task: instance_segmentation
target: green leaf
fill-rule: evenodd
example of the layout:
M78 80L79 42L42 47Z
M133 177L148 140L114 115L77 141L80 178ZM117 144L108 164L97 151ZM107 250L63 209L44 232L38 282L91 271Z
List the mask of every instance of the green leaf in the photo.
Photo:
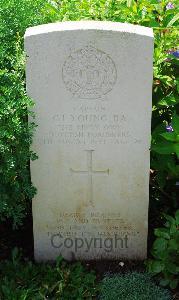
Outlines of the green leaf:
M179 158L179 142L178 142L174 144L174 151L177 155Z
M170 154L175 152L174 143L169 141L163 140L164 141L159 141L155 144L151 146L151 150L152 150L160 154Z
M163 251L167 248L168 242L166 239L162 238L157 238L154 243L153 246L154 249L158 251Z
M177 233L178 231L176 224L176 222L173 224L171 224L170 229L170 234L172 235Z
M167 26L168 27L172 26L179 18L179 13L175 15L172 19L172 21L171 19Z
M177 83L176 85L177 87L177 91L179 94L179 78L176 79Z
M158 102L158 105L163 106L168 106L166 107L171 106L172 106L176 105L179 101L179 97L178 99L175 95L172 95L174 94L166 96Z
M179 116L176 114L175 114L172 119L172 126L174 130L178 135L179 133Z
M133 4L134 0L127 0L127 7L131 7Z
M160 125L156 126L152 133L152 138L156 139L158 135L164 132L165 132L166 128L165 130L165 125L163 124L158 124Z
M168 244L168 245L171 251L172 250L178 250L179 248L179 242L176 241L178 240L172 239L171 239Z
M177 137L177 134L174 132L166 132L161 134L159 134L167 140L170 141L176 141Z
M179 282L179 279L173 279L170 283L170 287L171 289L175 289L177 286Z
M149 268L150 272L158 274L156 273L159 273L164 270L164 263L160 261L156 260L152 260L154 261L150 261L150 265Z
M50 3L46 3L46 7L47 11L50 10L48 11L54 13L58 15L59 13L59 8L58 10L55 6Z
M165 269L170 273L176 275L177 275L178 271L177 273L177 265L175 263L169 262L167 261L165 265Z
M170 280L168 279L161 279L160 281L160 285L165 287L166 286L170 283Z
M164 228L156 228L154 232L157 237L161 237L166 239L170 239L170 237L168 229Z
M170 163L169 161L167 165L170 172L170 174L171 176L176 178L177 180L179 177L179 165L174 164L172 163L171 165L171 161Z
M163 214L165 218L169 223L171 225L175 225L175 220L172 216L165 214Z
M160 23L158 22L154 19L150 21L148 26L151 27L160 27Z

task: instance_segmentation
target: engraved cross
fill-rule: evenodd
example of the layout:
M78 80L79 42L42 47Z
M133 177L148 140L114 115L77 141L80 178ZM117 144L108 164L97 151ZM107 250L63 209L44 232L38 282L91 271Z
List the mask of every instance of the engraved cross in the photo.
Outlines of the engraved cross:
M99 170L101 171L95 170L93 170L93 159L92 155L94 150L85 150L87 154L87 170L72 170L74 169L70 168L71 173L73 173L83 175L87 175L88 177L88 184L89 194L88 198L89 202L92 206L94 205L93 200L93 175L100 175L105 174L109 175L109 169L105 170Z

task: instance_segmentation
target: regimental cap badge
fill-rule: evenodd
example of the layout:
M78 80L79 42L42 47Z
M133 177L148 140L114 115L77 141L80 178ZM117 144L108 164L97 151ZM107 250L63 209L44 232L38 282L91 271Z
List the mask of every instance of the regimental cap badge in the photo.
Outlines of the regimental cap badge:
M74 96L83 99L96 99L100 98L104 95L111 91L116 81L117 73L115 65L113 61L109 55L102 51L95 48L91 46L87 46L74 52L68 57L63 66L62 73L63 80L65 84L67 90L71 92Z

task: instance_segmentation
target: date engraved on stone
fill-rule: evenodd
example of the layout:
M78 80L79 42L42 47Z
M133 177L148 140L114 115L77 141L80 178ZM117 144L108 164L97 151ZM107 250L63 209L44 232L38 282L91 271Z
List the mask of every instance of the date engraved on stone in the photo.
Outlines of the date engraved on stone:
M71 92L74 96L83 99L96 99L100 98L104 95L111 91L116 81L117 77L117 73L115 65L113 61L109 55L102 51L95 48L91 46L87 46L82 49L78 50L74 52L68 57L63 66L62 71L62 78L67 90Z

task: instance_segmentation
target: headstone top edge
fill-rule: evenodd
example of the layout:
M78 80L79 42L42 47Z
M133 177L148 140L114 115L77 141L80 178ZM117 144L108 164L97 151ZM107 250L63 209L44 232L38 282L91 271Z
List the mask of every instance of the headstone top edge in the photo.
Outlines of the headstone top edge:
M116 22L108 21L67 21L63 22L60 22L45 24L37 26L27 28L25 34L25 39L31 36L38 35L47 34L47 33L64 31L87 30L94 30L107 31L132 33L134 34L146 36L153 38L153 32L152 28L147 27L143 26L125 23Z

